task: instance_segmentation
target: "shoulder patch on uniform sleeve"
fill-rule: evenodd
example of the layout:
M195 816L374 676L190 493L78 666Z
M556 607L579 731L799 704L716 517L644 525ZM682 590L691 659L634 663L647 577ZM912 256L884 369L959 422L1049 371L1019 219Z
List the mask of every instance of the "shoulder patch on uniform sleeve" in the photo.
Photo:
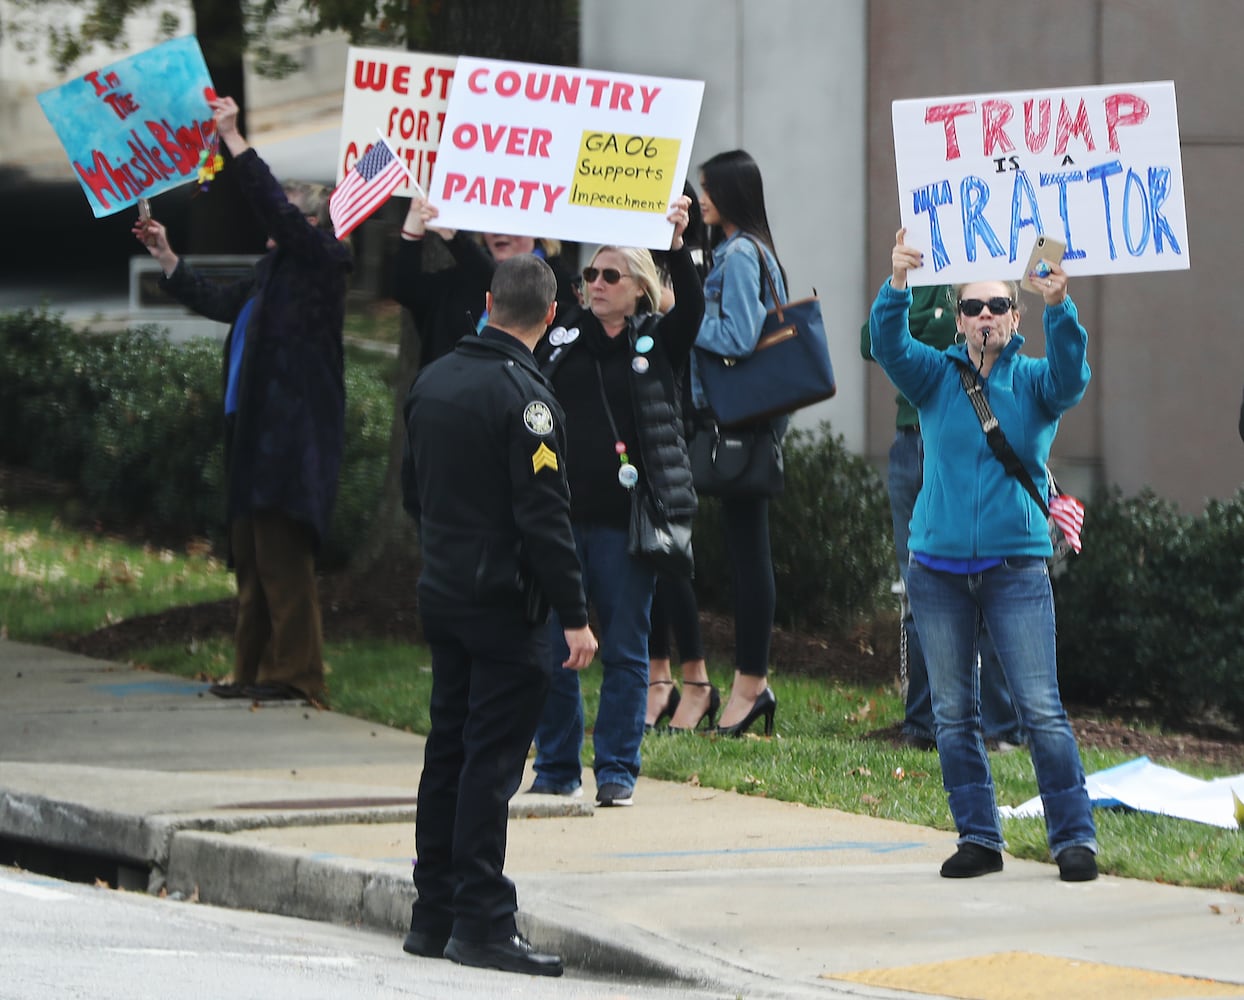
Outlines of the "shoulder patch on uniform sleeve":
M548 405L541 401L537 400L528 403L523 412L524 424L530 432L538 436L546 436L552 433L554 426L552 413Z
M559 469L557 454L544 443L541 443L532 455L533 474L538 474L544 467L555 472Z

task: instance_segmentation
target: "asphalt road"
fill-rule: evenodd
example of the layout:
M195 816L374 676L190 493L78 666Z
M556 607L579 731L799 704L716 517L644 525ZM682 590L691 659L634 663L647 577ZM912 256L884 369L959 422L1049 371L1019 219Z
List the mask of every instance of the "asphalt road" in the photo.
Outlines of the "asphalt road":
M323 923L220 908L59 881L5 867L0 870L0 1000L73 1000L160 1000L228 997L237 1000L296 997L300 1000L372 1000L379 998L418 998L422 1000L482 1000L503 997L561 1000L707 1000L724 994L591 979L573 973L555 980L464 968L448 962L404 955L395 936Z

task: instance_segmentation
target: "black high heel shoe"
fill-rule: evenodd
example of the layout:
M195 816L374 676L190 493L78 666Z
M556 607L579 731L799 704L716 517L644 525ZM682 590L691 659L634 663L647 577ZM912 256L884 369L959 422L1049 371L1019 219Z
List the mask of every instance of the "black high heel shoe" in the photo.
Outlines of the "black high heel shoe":
M681 695L679 690L674 684L672 680L658 680L649 682L649 687L661 685L668 685L671 689L665 704L652 724L645 724L644 729L645 734L651 732L665 719L672 718L681 700Z
M703 715L690 727L676 727L671 725L667 728L670 735L692 732L698 729L701 723L707 718L709 730L714 728L721 705L721 699L717 688L709 682L693 682L684 680L684 686L709 688L709 704Z
M770 687L766 687L757 697L750 711L740 722L730 726L718 726L712 731L718 735L739 737L746 733L757 719L763 716L764 720L764 735L768 737L773 735L777 702L776 696Z

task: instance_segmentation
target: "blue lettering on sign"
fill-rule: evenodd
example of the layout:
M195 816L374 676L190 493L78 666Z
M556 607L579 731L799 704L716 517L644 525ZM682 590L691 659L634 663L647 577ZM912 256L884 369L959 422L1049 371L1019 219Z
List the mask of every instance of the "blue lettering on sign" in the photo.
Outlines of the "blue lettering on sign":
M1110 259L1117 260L1117 250L1115 244L1111 219L1109 186L1107 182L1109 177L1124 172L1120 161L1116 160L1090 168L1087 172L1087 178L1089 182L1100 180L1102 189L1102 198L1106 232Z
M1087 252L1075 246L1068 192L1071 185L1100 183L1101 204L1109 259L1119 259L1115 228L1121 224L1125 249L1130 256L1139 257L1147 253L1184 253L1162 208L1171 196L1172 170L1166 166L1148 167L1146 176L1117 159L1088 168L1064 170L1037 175L1041 188L1056 187L1066 260L1086 259ZM979 176L966 175L959 184L959 201L966 261L976 263L981 243L992 258L1001 258L1006 252L985 214L991 193L989 184ZM1009 223L1009 261L1017 261L1022 232L1031 226L1035 233L1047 233L1034 185L1026 171L1020 170L1014 172ZM928 215L934 270L940 271L952 263L940 227L939 208L955 204L950 180L939 181L912 192L914 213ZM1122 174L1121 206L1113 204L1110 178ZM1115 209L1122 209L1117 219Z
M1169 167L1151 167L1148 171L1149 198L1154 227L1154 250L1159 254L1163 252L1163 234L1169 242L1174 253L1182 255L1183 251L1172 233L1169 222L1159 210L1170 194L1171 171Z
M992 228L984 217L983 213L989 199L989 186L980 178L973 176L966 176L960 184L960 199L966 257L969 262L975 262L977 258L977 240L983 241L991 256L996 258L1005 254L1002 246Z
M1135 257L1141 256L1148 245L1151 233L1151 224L1149 203L1144 183L1138 174L1130 168L1125 178L1123 197L1123 223L1125 243L1130 254ZM1139 241L1133 239L1132 228L1133 215L1132 204L1134 190L1140 202L1138 216L1144 222Z
M1021 170L1015 174L1012 198L1009 261L1013 262L1017 259L1020 231L1024 228L1030 226L1034 227L1034 233L1041 234L1045 231L1042 222L1034 190L1026 172ZM1021 216L1021 196L1027 203L1031 212L1031 216L1025 217Z
M930 185L915 192L913 196L913 207L915 214L928 213L930 221L930 240L932 247L934 270L940 270L951 263L942 237L937 210L939 206L953 204L953 197L948 179L939 183Z
M1071 228L1071 223L1068 212L1067 189L1068 184L1073 182L1078 183L1085 180L1084 171L1074 170L1050 174L1042 173L1039 178L1040 186L1045 187L1055 185L1059 188L1059 213L1063 226L1064 242L1067 248L1063 260L1083 259L1086 255L1085 251L1075 248Z

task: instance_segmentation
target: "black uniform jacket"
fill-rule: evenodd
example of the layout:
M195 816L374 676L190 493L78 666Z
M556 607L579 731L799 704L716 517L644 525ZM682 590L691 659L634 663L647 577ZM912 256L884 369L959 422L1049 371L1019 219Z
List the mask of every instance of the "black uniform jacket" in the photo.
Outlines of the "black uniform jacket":
M407 397L405 415L408 436L402 474L404 503L419 527L424 563L418 587L421 608L435 614L460 614L516 610L533 623L544 619L551 604L566 628L584 627L588 621L580 568L570 524L563 412L525 345L504 332L488 326L480 336L461 340L452 352L421 371Z

